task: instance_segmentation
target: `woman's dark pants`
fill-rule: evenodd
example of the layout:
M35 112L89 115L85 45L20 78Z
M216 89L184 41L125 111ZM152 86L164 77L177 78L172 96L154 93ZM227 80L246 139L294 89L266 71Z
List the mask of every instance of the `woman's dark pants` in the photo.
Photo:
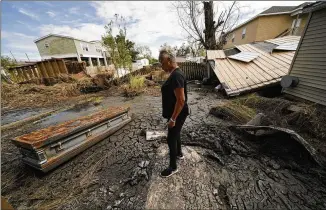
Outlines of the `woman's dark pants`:
M170 159L170 166L172 169L176 169L177 167L176 161L178 155L182 155L181 147L181 143L180 134L182 127L187 117L187 115L182 113L180 113L176 120L175 126L172 128L168 128L167 142L169 147Z

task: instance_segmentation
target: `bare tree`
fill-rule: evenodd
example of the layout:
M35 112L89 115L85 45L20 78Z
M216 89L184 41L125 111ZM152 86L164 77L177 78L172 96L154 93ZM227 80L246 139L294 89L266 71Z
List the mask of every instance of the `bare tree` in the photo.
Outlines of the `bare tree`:
M198 42L206 49L222 49L228 35L228 31L236 25L239 18L240 13L240 9L237 2L233 1L231 5L225 8L218 4L212 1L206 1L202 2L194 1L178 1L173 4L175 8L179 18L179 22L181 26L189 36L193 42Z

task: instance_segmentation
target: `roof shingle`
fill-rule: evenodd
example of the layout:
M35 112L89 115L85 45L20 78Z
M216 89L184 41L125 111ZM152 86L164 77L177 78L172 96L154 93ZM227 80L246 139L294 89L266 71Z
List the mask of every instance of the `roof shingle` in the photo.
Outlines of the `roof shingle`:
M270 7L270 8L266 10L259 14L268 14L277 13L290 12L294 10L294 9L298 7L299 6L274 6Z

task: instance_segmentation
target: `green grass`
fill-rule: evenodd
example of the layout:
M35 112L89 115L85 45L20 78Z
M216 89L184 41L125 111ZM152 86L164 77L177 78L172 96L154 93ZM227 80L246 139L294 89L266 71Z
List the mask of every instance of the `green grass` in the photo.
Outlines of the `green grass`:
M130 79L130 81L129 86L131 90L140 90L144 88L145 86L145 78L141 76L132 76Z

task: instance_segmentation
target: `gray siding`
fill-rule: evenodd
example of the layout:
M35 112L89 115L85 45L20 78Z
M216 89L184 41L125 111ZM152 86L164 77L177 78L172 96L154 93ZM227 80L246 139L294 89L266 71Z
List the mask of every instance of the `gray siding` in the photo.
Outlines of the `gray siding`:
M291 76L295 76L299 78L299 83L297 87L293 88L288 88L284 90L284 92L307 100L321 104L326 105L326 8L313 12L300 46L299 46L290 74Z
M76 48L73 39L71 39L63 37L54 36L50 36L36 42L37 47L42 58L49 58L52 56L57 57L55 56L66 55L66 57L76 57ZM47 44L48 47L44 46Z
M80 40L74 40L78 54L82 57L90 57L97 58L95 57L103 58L103 56L101 52L96 51L96 49L102 49L102 47L100 43L96 43L84 42ZM82 45L87 45L88 47L88 51L86 51L82 49Z

